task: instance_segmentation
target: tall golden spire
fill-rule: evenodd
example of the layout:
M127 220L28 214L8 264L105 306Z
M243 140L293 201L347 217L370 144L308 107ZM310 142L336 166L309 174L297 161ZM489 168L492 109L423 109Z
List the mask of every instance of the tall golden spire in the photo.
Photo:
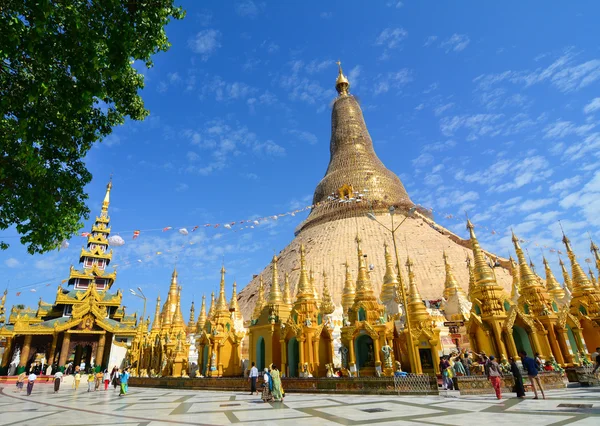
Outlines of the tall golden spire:
M290 286L289 278L289 274L285 273L284 285L283 296L283 303L286 305L291 306L293 302L292 300Z
M193 300L190 309L190 315L187 326L188 334L192 334L195 332L196 328L195 311L194 302Z
M468 256L467 255L466 261L469 277L468 294L467 292L468 299L472 302L474 297L476 284L475 280L475 276L472 264L472 259Z
M220 314L224 314L228 316L228 311L229 313L227 302L225 291L225 275L226 271L223 264L220 273L221 271L220 289L219 296L217 301L216 312Z
M572 283L570 276L566 268L564 263L560 257L559 255L559 263L561 267L562 275L563 275L564 287L570 291L572 293L573 290Z
M381 302L386 303L394 301L396 297L396 292L398 289L399 284L398 279L390 252L389 252L387 243L384 243L384 255L386 264L386 268L385 273L383 279L383 284L381 289L380 298Z
M215 304L215 296L214 292L215 291L211 292L211 303L209 307L208 315L208 319L213 320L214 320L215 316L216 309Z
M563 232L563 242L566 247L567 253L571 263L572 277L573 297L577 297L581 293L587 290L593 289L592 284L587 276L577 261L576 257L571 247L569 240Z
M103 218L107 218L108 216L108 209L110 202L110 192L112 188L112 176L108 184L103 202L101 212L101 217Z
M259 279L259 286L256 303L254 309L252 317L253 319L257 319L259 318L263 308L265 306L264 283L263 284L262 274Z
M515 261L510 254L509 259L511 267L512 282L511 299L512 301L517 302L520 296L520 275L519 268Z
M203 330L206 323L207 318L205 300L206 298L204 294L202 297L202 301L201 305L200 314L199 314L196 327L197 333L201 332Z
M565 290L560 286L555 277L544 255L543 258L543 262L545 270L546 282L546 286L549 293L555 300L560 300L564 298L565 294Z
M185 328L185 324L181 310L181 285L178 289L178 291L176 301L176 308L173 316L172 323L171 325L172 329L177 328L183 329Z
M600 278L600 250L590 237L590 251L594 254L595 264Z
M370 300L376 300L367 269L366 262L362 251L361 244L361 240L358 234L355 239L357 244L358 270L358 274L356 284L356 295L355 300L359 301Z
M342 305L344 314L347 314L349 309L351 308L354 302L356 294L355 287L350 270L348 261L346 261L345 266L345 280L343 292L342 297Z
M279 285L278 276L278 270L277 265L278 259L275 254L272 259L272 279L270 291L269 296L269 304L277 305L283 303L282 293Z
M160 332L161 328L161 321L160 306L160 302L161 300L159 295L157 298L156 304L155 315L152 327L152 333L156 333Z
M343 73L342 67L340 61L337 61L338 69L338 76L336 80L336 89L339 95L339 96L343 96L348 95L350 84L347 78Z
M172 324L173 317L176 311L177 300L178 296L177 272L175 268L172 274L171 282L165 303L163 306L162 312L161 321L163 328Z
M443 293L444 298L447 300L454 294L458 294L465 295L463 290L459 284L454 276L451 264L449 263L448 258L444 249L443 253L443 257L445 268L446 275L444 292Z
M315 283L314 271L310 268L309 275L309 280L311 291L313 295L314 299L318 304L320 301L319 294L318 294Z
M243 320L243 316L240 309L237 298L237 284L235 280L233 283L232 295L229 307L229 311L234 313L235 319L239 320Z
M590 266L589 271L590 280L594 287L598 287L598 283L592 269Z
M512 239L519 262L520 285L521 295L528 305L530 304L531 313L535 315L540 315L544 312L550 311L551 307L548 302L549 298L545 288L532 270L526 259L523 251L520 246L517 236L512 231Z
M474 232L474 226L468 218L467 221L467 228L470 234L470 238L474 260L474 271L475 281L477 286L496 285L496 279L492 270L486 261L484 252L481 248Z
M424 322L431 319L431 318L423 302L422 298L418 289L413 268L413 263L409 256L407 257L406 265L409 279L409 289L407 299L407 309L411 323L413 322L422 326Z
M417 301L421 304L423 304L422 298L416 284L414 272L412 268L413 267L413 263L409 256L407 258L406 265L408 273L409 279L409 286L408 303L410 304Z
M327 276L325 272L323 272L323 293L322 300L320 308L321 312L326 315L334 313L335 307L328 287L327 280Z

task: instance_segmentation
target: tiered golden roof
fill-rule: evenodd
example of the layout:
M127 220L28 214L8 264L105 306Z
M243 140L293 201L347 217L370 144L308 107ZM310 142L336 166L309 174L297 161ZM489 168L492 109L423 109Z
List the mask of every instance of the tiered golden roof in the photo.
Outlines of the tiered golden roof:
M406 264L409 280L409 285L407 301L407 308L411 324L414 323L414 326L421 326L425 322L431 321L431 317L424 304L417 285L413 268L413 264L409 256L406 262Z
M543 262L545 270L546 282L546 286L548 293L552 296L554 300L558 302L564 299L565 295L565 291L560 285L556 279L551 269L547 260L544 255Z
M580 266L572 249L568 238L563 234L563 242L566 247L572 270L572 288L571 313L576 314L580 312L591 317L600 319L600 292L591 282Z
M443 256L446 274L443 296L447 301L453 294L459 294L466 297L464 291L456 279L451 265L449 261L445 251L443 251Z

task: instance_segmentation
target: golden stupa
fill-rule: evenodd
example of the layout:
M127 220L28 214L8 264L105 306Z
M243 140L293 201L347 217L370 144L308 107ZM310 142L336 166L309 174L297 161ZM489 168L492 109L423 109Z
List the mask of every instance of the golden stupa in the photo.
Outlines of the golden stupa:
M360 233L366 262L375 294L379 297L386 270L386 260L382 246L394 247L390 232L366 216L370 211L382 223L390 228L391 218L388 211L391 206L395 206L394 225L398 224L407 216L407 220L401 225L396 234L399 255L404 258L410 254L413 271L419 278L419 289L422 297L427 300L440 299L444 293L446 270L443 253L448 263L452 266L456 280L462 288L468 288L469 274L464 259L471 254L471 244L434 222L428 212L415 207L398 176L386 168L376 154L358 102L349 92L350 83L340 67L336 83L338 95L333 105L329 165L324 176L315 189L313 200L314 207L306 220L297 227L294 240L278 254L278 269L283 274L288 274L292 285L298 284L300 270L299 259L300 245L304 244L308 268L320 275L327 273L329 290L336 305L341 305L347 273L346 260L355 256L355 236ZM263 293L269 293L272 279L271 267L267 266L261 273L255 276L239 295L239 304L245 319L252 318L260 283L264 286ZM495 262L499 267L494 268L498 284L510 293L511 278L509 261L485 252L489 262ZM348 272L357 277L356 265L351 265ZM316 280L318 294L322 293L322 280ZM405 268L401 267L404 283L408 282ZM292 295L297 290L293 286Z

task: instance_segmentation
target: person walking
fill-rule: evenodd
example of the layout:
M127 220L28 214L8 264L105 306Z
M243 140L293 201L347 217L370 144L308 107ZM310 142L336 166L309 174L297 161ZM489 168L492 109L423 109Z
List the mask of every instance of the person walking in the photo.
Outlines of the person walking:
M128 389L127 388L128 381L129 375L129 371L128 373L129 368L125 368L120 376L120 391L119 396L123 396L126 395Z
M513 357L509 357L510 369L514 379L514 390L516 393L518 398L525 398L525 391L523 383L523 379L520 370Z
M28 377L27 392L27 396L30 396L34 385L34 383L37 378L36 374L32 372Z
M87 392L91 392L93 389L94 384L95 380L95 376L93 372L89 372L87 376L88 387Z
M592 357L591 361L593 362L595 366L592 372L592 374L595 374L598 369L599 367L600 369L600 347L597 347L595 351L592 355Z
M99 387L103 380L103 373L100 371L98 371L95 375L95 384L94 391L97 391Z
M467 377L471 375L471 371L472 361L467 352L465 352L463 358L463 363L466 373Z
M526 352L522 350L519 354L521 358L523 366L527 372L535 397L532 399L538 399L538 390L540 390L543 400L545 397L544 390L538 375L538 370L536 365L536 361L532 358L527 356Z
M114 390L116 390L118 385L120 389L120 373L117 367L115 366L112 371L111 374L111 379L113 386Z
M255 362L252 362L252 367L251 367L249 375L249 379L251 387L251 391L250 395L253 395L255 392L258 396L258 392L256 386L257 381L258 377L258 370L256 366L255 367Z
M281 378L280 373L277 368L276 365L272 365L271 375L272 385L272 394L274 399L277 400L281 401L283 400L281 384Z
M269 370L268 368L265 368L263 376L263 378L264 384L263 382L262 398L263 402L269 402L273 400L272 390L273 384Z
M105 369L103 374L104 388L105 391L108 390L108 387L110 383L110 374L108 373L108 369Z
M27 379L27 375L23 370L22 374L21 372L17 378L17 381L16 386L18 390L18 392L21 392L23 388L26 377Z
M63 379L63 373L59 371L57 371L54 375L54 393L58 393L60 386L61 383Z
M502 376L499 365L495 360L495 356L491 355L488 362L486 371L489 379L495 391L497 399L499 400L502 398L500 385L501 381L500 380Z
M73 389L74 388L77 392L81 379L81 375L79 371L77 371L74 375Z
M452 379L451 366L446 356L442 356L440 359L440 363L439 367L442 378L442 390L453 390L453 383Z

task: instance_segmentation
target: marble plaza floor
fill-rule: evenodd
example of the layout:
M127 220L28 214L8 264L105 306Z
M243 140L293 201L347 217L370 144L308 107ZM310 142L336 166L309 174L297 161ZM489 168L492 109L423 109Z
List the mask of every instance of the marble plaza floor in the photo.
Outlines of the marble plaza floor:
M293 425L298 426L323 425L406 425L415 424L438 425L568 425L600 425L600 388L583 389L578 388L547 392L547 400L517 399L511 395L500 401L491 396L463 396L452 395L430 396L398 396L289 394L284 402L266 403L246 393L166 389L130 388L128 396L120 397L112 388L107 391L87 392L87 383L82 383L78 391L64 385L58 394L54 394L50 384L36 383L31 396L14 392L15 386L0 387L0 425L88 426L116 425L158 426L163 425Z

